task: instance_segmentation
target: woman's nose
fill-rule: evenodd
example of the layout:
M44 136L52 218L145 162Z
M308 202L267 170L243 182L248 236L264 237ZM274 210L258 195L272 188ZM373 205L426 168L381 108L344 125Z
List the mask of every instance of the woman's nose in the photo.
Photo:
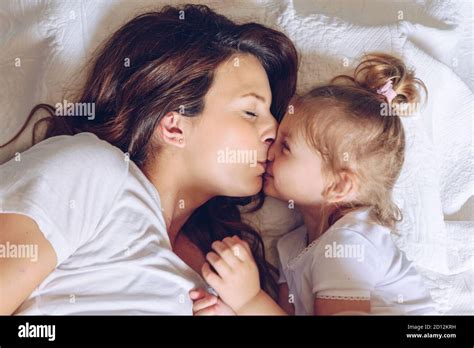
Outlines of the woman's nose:
M273 116L271 117L265 118L265 123L263 127L262 137L267 146L270 146L274 141L276 137L278 124L275 118Z

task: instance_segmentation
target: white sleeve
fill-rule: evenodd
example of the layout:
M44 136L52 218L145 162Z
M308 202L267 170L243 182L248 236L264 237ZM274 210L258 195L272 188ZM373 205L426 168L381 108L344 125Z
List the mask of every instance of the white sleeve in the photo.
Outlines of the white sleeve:
M331 231L329 238L325 238L324 243L319 249L320 253L313 258L312 271L311 275L312 279L312 291L315 298L344 299L352 300L363 299L370 299L370 295L381 276L381 272L378 266L380 263L379 251L375 245L362 234L358 232L345 229L340 229L335 231Z
M128 171L128 161L124 159L124 153L108 143L100 140L92 133L82 133L74 136L61 136L50 138L36 145L0 166L0 212L24 214L35 220L41 230L56 252L58 265L68 258L78 248L95 235L99 223L110 210L115 199L121 191Z

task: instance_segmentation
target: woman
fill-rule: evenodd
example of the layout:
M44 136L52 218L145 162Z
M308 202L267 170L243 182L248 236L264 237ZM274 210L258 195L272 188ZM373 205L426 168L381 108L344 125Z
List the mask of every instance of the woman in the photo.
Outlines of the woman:
M40 106L51 112L46 139L0 168L0 242L15 256L14 249L32 250L26 257L0 257L1 314L192 314L192 305L187 292L192 288L205 286L199 274L213 241L235 234L248 241L258 262L264 288L271 290L275 285L264 257L262 242L255 230L241 221L237 205L245 203L261 191L267 151L275 136L277 122L283 115L296 86L297 56L294 46L285 35L255 23L238 25L204 6L187 5L182 8L168 7L136 17L117 31L101 48L77 105L93 105L94 117L68 116L59 117L53 107L42 104L33 109L31 116ZM256 155L253 163L218 159L221 152L238 151Z

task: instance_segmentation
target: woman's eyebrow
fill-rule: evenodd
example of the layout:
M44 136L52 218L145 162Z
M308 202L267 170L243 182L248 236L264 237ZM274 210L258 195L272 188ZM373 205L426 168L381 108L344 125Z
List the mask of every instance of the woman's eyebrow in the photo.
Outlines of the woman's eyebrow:
M253 92L249 92L251 93L247 93L241 96L240 98L251 97L253 97L263 102L264 103L266 103L266 99L264 97Z

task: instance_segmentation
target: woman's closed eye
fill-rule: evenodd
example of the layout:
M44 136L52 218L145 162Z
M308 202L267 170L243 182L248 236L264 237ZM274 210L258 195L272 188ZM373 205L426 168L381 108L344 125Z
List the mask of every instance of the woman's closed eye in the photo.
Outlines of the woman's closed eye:
M245 114L252 117L257 117L258 115L256 113L249 111L244 111Z

